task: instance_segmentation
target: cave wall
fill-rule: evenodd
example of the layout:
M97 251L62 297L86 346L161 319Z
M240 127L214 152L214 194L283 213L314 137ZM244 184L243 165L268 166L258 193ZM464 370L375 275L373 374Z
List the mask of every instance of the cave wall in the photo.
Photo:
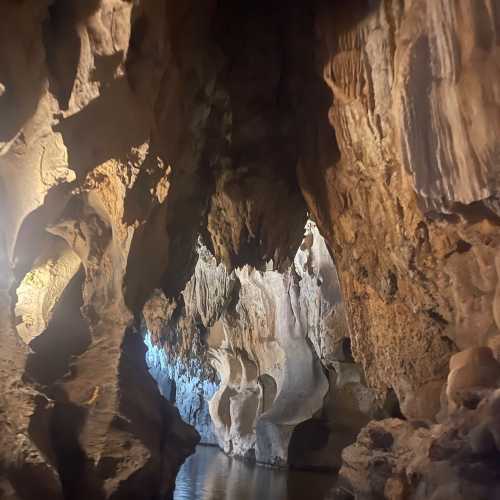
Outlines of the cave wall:
M204 33L184 24L189 40L179 40L178 21L184 14L167 3L155 1L138 4L110 0L102 2L2 2L0 66L2 130L0 168L2 255L2 425L1 488L22 498L125 498L164 495L172 488L177 468L199 438L161 397L146 370L143 341L133 328L134 317L167 268L169 252L167 202L173 164L179 163L177 179L196 175L194 135L188 133L191 115L184 119L178 109L184 101L191 102L198 88L179 88L179 75L186 71L173 57L173 44L185 48L187 67L195 67L191 39ZM80 268L84 275L76 286L80 293L65 293ZM176 129L160 117L174 113ZM178 267L189 265L189 241L182 261ZM43 369L53 356L57 358L51 373ZM156 147L156 134L172 138Z
M341 474L355 498L478 498L498 495L498 481L493 464L498 458L498 447L493 444L497 422L498 342L498 158L499 95L498 90L498 2L381 1L325 6L317 19L323 76L332 93L327 124L323 122L317 143L317 157L299 164L299 181L310 210L334 253L348 316L354 358L362 364L369 385L381 391L394 388L408 423L397 420L370 424L344 453ZM329 125L335 130L336 146L331 143ZM437 419L441 425L426 426Z
M144 341L147 347L146 362L150 373L157 383L160 392L163 397L175 404L183 421L194 427L199 434L201 444L214 445L218 444L214 431L212 420L210 416L208 403L218 388L218 377L208 361L206 349L202 343L202 335L194 323L190 322L186 325L173 321L168 321L163 324L163 331L152 333L148 330L144 330ZM151 320L154 316L158 325L158 317L159 305L155 303L155 312L147 318ZM183 340L181 344L190 346L187 352L176 343L180 336ZM148 301L147 306L152 302Z
M295 181L296 129L290 125L294 111L287 112L287 100L278 102L284 69L280 34L287 32L287 24L275 17L256 31L267 11L261 7L258 18L249 20L245 32L248 62L239 59L230 40L213 34L215 29L234 18L244 22L246 13L226 2L174 2L158 0L135 2L116 0L33 2L2 2L0 69L1 233L6 297L1 319L14 345L7 344L3 372L14 373L21 387L39 387L41 401L54 405L55 413L43 437L46 445L40 452L41 467L55 467L65 498L98 497L165 491L171 488L176 467L197 439L191 432L168 430L182 427L155 391L144 364L144 346L134 338L142 307L153 288L161 287L168 296L176 296L184 287L195 264L195 246L200 230L229 266L248 260L260 265L274 255L278 264L294 252L305 216L304 203ZM66 308L74 312L78 328L66 332L80 337L72 348L57 349L58 367L50 377L38 369L48 358L48 345L60 339L69 325L57 313ZM35 450L28 426L39 419L28 400L26 421L12 424ZM287 229L278 234L262 215L269 209L280 210ZM262 74L257 101L248 93L246 68ZM12 479L24 460L2 456L2 474ZM81 295L64 293L82 269ZM6 415L15 414L15 406L5 401ZM5 395L12 393L10 377L5 377ZM126 442L130 452L124 456L119 445ZM50 433L64 424L58 439ZM254 122L245 133L240 124ZM262 51L271 38L273 50ZM277 204L276 191L287 203ZM257 131L262 139L256 142L252 135ZM2 449L18 449L15 443ZM273 73L260 70L274 66ZM225 230L234 227L233 237Z
M354 356L363 365L369 384L380 389L394 387L406 415L416 418L432 416L447 370L447 360L454 351L477 345L498 345L496 256L499 236L495 199L498 187L496 131L499 125L498 74L498 6L496 2L462 2L451 5L445 2L414 1L410 2L382 1L378 2L354 2L353 9L337 5L325 6L317 20L317 31L321 45L323 77L332 91L327 124L323 122L317 143L317 156L300 163L299 178L308 206L333 251L348 312ZM337 147L332 147L328 125L335 129ZM426 408L427 399L435 401Z

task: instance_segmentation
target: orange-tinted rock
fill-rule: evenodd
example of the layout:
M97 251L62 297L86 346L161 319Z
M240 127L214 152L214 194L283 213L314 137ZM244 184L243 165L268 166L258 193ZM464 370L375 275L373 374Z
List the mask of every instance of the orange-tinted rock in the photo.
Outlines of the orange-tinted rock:
M333 251L349 316L354 357L363 364L368 382L383 391L392 386L401 401L415 399L414 393L433 381L445 381L448 357L456 350L486 344L498 332L497 311L498 277L496 265L500 235L495 204L498 182L496 171L499 121L498 48L492 41L498 37L497 13L486 6L490 3L469 1L451 6L445 1L420 0L412 2L334 2L317 14L317 32L323 47L321 62L324 78L332 93L328 116L319 121L315 156L302 158L298 178L309 208ZM331 126L335 130L336 144L332 137Z
M479 348L471 348L456 354L450 360L450 371L447 383L447 396L451 404L467 404L468 392L482 388L487 389L500 387L500 364L493 356L491 349L487 347L481 347Z

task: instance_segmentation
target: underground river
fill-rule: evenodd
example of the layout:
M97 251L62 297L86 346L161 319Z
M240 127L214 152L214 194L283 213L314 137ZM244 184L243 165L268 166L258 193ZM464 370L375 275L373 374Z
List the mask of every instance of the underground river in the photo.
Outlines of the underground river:
M185 461L177 476L174 500L324 500L334 497L328 496L335 484L336 475L332 474L292 470L288 471L259 466L228 457L216 447L202 445L197 447L196 452Z

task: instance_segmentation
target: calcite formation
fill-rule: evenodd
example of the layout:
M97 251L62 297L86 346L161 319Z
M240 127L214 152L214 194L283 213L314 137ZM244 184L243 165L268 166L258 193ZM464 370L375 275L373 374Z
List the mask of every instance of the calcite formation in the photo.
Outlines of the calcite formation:
M221 376L219 389L210 404L216 431L224 449L265 462L338 465L340 450L368 420L389 415L400 419L370 424L343 456L352 494L404 498L413 492L423 498L436 487L436 499L461 493L495 498L499 482L486 455L498 458L497 374L500 347L499 256L500 5L497 0L257 1L202 0L4 0L0 8L0 494L15 499L163 498L172 487L177 468L199 438L160 395L145 363L144 319L153 343L180 361L190 358L208 378L210 357ZM316 225L302 241L304 223L309 215ZM408 449L408 441L422 445L419 457Z
M147 347L146 360L150 373L157 382L161 395L168 400L175 404L183 421L193 426L200 435L200 443L204 445L218 445L209 411L208 401L212 398L218 387L216 374L207 375L207 367L203 362L203 356L198 357L194 355L189 359L180 358L167 351L162 343L155 345L148 331L145 336L145 342ZM199 332L195 331L194 336Z
M337 141L335 148L326 129L318 147L319 162L303 161L300 170L300 182L313 215L334 252L350 321L353 354L363 365L369 384L383 389L390 385L396 392L404 412L413 417L412 409L420 406L419 398L428 398L428 385L445 380L448 358L456 349L496 344L498 335L496 258L498 242L498 216L494 209L498 177L496 173L498 140L490 133L498 127L498 80L487 76L498 71L497 2L432 2L424 1L356 3L354 7L337 4L324 9L317 21L323 48L323 73L333 97L328 113L329 123L334 127Z
M147 349L146 360L149 371L157 383L162 396L176 405L183 420L193 426L199 432L201 444L216 444L217 442L207 404L218 388L218 378L208 359L208 354L204 340L206 332L201 316L207 309L198 309L197 304L190 301L185 294L190 293L189 297L194 298L191 291L197 279L193 276L184 291L185 302L169 300L161 290L155 290L143 308L144 322L142 332ZM218 310L215 289L228 283L213 282L215 310ZM195 275L199 275L200 266L196 265Z
M282 275L275 271L260 272L246 267L235 272L240 285L239 296L232 315L225 316L214 329L222 329L223 335L219 345L214 338L212 350L213 362L220 375L221 386L210 403L210 409L214 424L224 449L237 455L246 456L254 454L257 461L280 464L287 462L289 441L294 428L300 423L311 418L321 408L328 389L328 383L316 353L309 347L305 322L307 312L298 309L299 289L291 270Z
M343 446L353 441L357 433L371 418L383 414L383 401L377 400L375 392L366 387L361 368L354 363L350 353L348 328L335 268L325 242L313 222L308 222L305 236L291 266L284 272L275 271L271 262L265 272L247 266L229 273L201 243L198 249L198 260L193 275L182 294L182 302L174 307L161 292L155 292L144 308L146 324L149 331L146 342L150 346L148 357L152 372L165 393L174 390L180 394L170 395L188 421L202 432L202 440L211 441L202 424L204 408L199 402L202 395L207 400L217 442L227 453L267 464L333 468L340 466L340 452ZM209 363L217 371L217 390L205 391L200 380L211 378ZM161 348L151 346L152 339Z

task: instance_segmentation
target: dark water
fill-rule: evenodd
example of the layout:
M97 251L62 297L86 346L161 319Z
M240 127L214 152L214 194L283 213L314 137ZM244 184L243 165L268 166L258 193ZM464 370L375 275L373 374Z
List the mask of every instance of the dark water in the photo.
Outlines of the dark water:
M332 474L298 471L289 471L273 469L250 464L228 457L216 447L198 446L195 454L188 458L182 467L177 477L174 500L323 500L328 498L327 493L334 487L336 476Z

